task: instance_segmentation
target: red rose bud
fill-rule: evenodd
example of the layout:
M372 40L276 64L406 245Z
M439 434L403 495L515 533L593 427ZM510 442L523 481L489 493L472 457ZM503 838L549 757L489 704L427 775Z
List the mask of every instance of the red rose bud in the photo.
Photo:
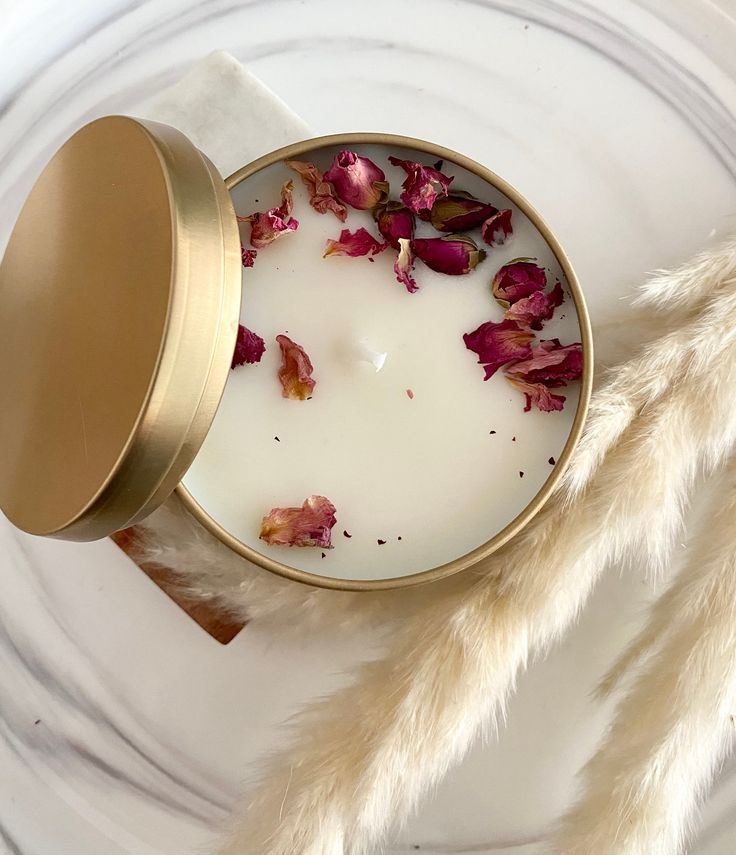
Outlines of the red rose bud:
M264 340L241 324L239 324L231 367L234 368L247 363L251 364L260 362L261 359L266 349Z
M416 162L389 156L389 161L392 165L400 167L408 174L402 185L404 191L400 197L402 202L415 214L425 209L431 209L438 196L445 196L454 177L448 177L435 168L425 166Z
M294 231L298 228L298 220L289 217L293 204L292 192L293 188L293 181L288 181L283 184L281 195L281 205L264 213L260 212L245 217L237 216L238 222L248 222L251 226L250 244L259 250L267 246L279 237Z
M495 276L491 284L493 294L499 304L506 308L517 301L545 288L547 283L546 276L544 269L529 259L516 259L502 267Z
M579 379L582 373L583 365L582 345L578 342L563 347L557 338L541 342L533 348L529 356L511 366L507 370L508 375L529 383L541 382L550 387L564 386L569 381Z
M415 222L413 213L400 202L391 201L375 210L374 215L380 233L393 248L400 249L399 239L413 239Z
M387 244L380 242L364 228L360 227L353 233L347 229L343 229L338 240L328 239L323 257L335 255L346 255L352 257L357 257L369 255L376 255L387 248Z
M416 256L422 260L432 270L451 275L460 275L465 274L476 267L486 256L485 251L478 248L472 239L463 235L457 235L438 238L417 238L412 243L412 247Z
M369 210L386 201L388 197L388 184L385 180L385 173L368 158L362 157L353 152L345 150L336 156L329 170L324 175L324 179L332 183L339 199L354 208L361 210Z
M564 408L565 396L553 394L548 387L541 383L528 383L515 377L505 374L512 386L513 386L525 395L525 404L524 411L529 412L533 406L543 412L561 411Z
M506 312L504 317L516 321L523 326L536 330L543 330L543 322L551 319L556 308L564 302L564 293L561 285L558 281L551 292L536 291L528 297L523 298L514 303Z
M287 166L298 173L308 191L310 199L310 205L318 212L322 214L332 212L340 221L345 222L347 215L347 209L337 198L332 186L325 180L321 172L313 163L294 160L285 162Z
M282 362L277 374L282 386L282 396L289 399L304 400L310 397L317 382L312 378L313 366L308 356L302 347L283 334L276 337L281 350Z
M397 277L397 281L405 286L408 292L413 293L417 291L418 287L414 279L411 274L414 266L414 255L412 249L411 241L405 238L399 238L400 250L396 261L394 264L394 271Z
M512 212L509 208L494 212L482 225L481 230L482 238L486 244L498 247L504 245L513 234L512 221Z
M520 328L516 322L507 320L498 323L486 322L472 332L464 335L463 339L467 348L478 355L478 362L485 367L485 381L493 376L500 367L514 361L526 359L533 353L530 343L534 338L534 334Z
M430 223L437 231L446 232L453 232L466 231L480 226L491 217L498 213L497 209L493 206L475 199L472 195L463 191L458 191L436 199L427 218Z
M325 549L332 549L331 538L332 529L336 523L336 508L328 499L322 496L314 495L305 500L301 508L274 508L262 520L259 537L270 545L281 545L301 547L319 547Z
M254 262L257 256L257 250L250 250L246 248L241 244L241 256L242 264L244 268L251 268L254 266Z

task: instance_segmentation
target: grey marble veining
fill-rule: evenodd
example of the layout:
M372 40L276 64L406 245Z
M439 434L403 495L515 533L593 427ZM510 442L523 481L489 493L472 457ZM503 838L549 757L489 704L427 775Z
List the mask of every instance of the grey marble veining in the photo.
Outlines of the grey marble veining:
M601 0L372 0L348 15L339 0L254 0L250 2L151 0L30 1L0 9L0 246L4 243L24 197L49 154L69 133L95 116L117 111L146 115L159 93L213 49L224 48L246 64L317 131L382 130L428 137L474 156L516 184L551 222L573 259L597 322L604 322L646 270L676 262L736 226L736 70L732 52L736 31L732 2ZM358 637L341 646L292 642L251 627L224 649L205 636L109 543L85 545L42 541L16 533L3 520L0 530L0 852L44 855L170 855L203 851L239 797L257 759L285 737L280 724L302 703L340 682L339 671L367 654L373 639ZM606 579L574 634L522 680L499 743L477 748L403 832L390 851L541 854L546 828L573 793L573 775L593 747L609 712L592 705L588 693L608 663L635 630L650 591L637 573ZM731 855L736 834L736 767L725 768L711 799L692 855Z

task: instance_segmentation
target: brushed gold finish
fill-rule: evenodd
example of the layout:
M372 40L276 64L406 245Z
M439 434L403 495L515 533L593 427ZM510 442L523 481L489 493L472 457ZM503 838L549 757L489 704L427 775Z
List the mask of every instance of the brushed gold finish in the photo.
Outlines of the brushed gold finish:
M344 580L321 576L298 570L260 553L233 536L216 523L196 501L183 484L179 484L177 492L185 507L209 532L242 557L265 569L292 580L324 588L357 591L372 591L405 587L434 581L472 567L510 540L538 513L559 482L581 435L588 409L593 379L593 346L591 325L580 284L567 256L544 219L516 189L494 173L471 159L439 145L405 136L370 133L351 133L319 137L287 146L264 156L237 171L225 181L229 190L259 171L279 161L302 158L329 146L352 147L371 144L413 149L436 159L442 159L460 166L477 175L502 192L529 218L546 240L565 274L573 300L580 326L584 360L578 405L567 442L544 485L523 511L510 523L482 546L452 561L430 569L421 569L414 575L382 580Z
M218 172L183 134L163 124L109 116L85 126L60 149L39 178L20 215L0 267L0 387L4 398L0 413L0 507L15 525L31 533L74 540L95 540L142 519L171 493L198 451L217 408L228 374L237 330L241 286L239 238L231 200Z

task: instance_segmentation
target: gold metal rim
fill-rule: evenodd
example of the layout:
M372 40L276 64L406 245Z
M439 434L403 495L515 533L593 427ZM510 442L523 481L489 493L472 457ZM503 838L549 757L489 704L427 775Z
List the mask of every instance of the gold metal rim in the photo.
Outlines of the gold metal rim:
M565 274L579 321L584 362L579 401L567 441L560 456L543 486L520 514L485 544L452 561L412 575L378 580L347 580L325 577L296 569L261 554L226 531L200 506L181 482L175 490L187 510L215 537L242 557L264 569L291 580L322 588L353 591L373 591L408 587L438 580L470 568L505 544L525 527L541 509L559 483L582 433L592 391L594 358L591 324L580 283L564 250L546 222L533 206L510 184L490 170L473 160L450 149L427 141L400 135L359 132L322 136L292 144L265 155L238 170L224 181L229 190L259 171L277 162L301 157L316 150L332 146L383 145L413 149L438 159L448 160L475 174L501 191L530 219L545 239Z

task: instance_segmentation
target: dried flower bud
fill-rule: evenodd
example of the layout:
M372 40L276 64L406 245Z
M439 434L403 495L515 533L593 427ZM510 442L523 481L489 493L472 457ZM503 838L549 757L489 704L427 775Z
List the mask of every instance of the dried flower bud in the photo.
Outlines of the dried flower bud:
M497 209L493 206L475 199L471 194L463 191L457 191L436 199L427 218L435 229L442 232L455 232L466 231L480 226L498 213Z
M493 279L491 285L493 294L499 304L506 308L521 299L529 296L535 292L544 290L547 283L545 270L530 259L516 259L501 267Z
M375 210L374 215L380 233L392 248L400 249L399 239L409 239L413 239L415 222L413 213L402 203L394 201L391 201Z
M329 170L324 175L324 179L332 183L339 199L354 208L361 210L369 210L386 201L388 197L388 184L385 180L385 173L368 158L362 157L351 151L346 150L337 154Z
M417 238L411 243L415 255L434 271L451 275L460 275L468 273L478 265L486 256L485 251L478 248L472 239L463 235L456 235L437 238Z

